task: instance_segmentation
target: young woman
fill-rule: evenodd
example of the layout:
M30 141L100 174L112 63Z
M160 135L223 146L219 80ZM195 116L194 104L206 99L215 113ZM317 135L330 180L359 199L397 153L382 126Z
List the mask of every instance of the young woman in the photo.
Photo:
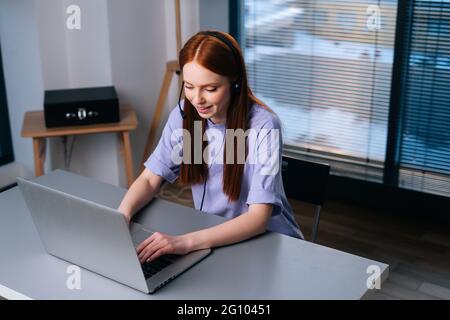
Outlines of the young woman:
M249 86L244 60L238 44L229 34L216 31L202 31L190 38L179 53L179 63L183 74L185 99L182 107L179 100L177 107L172 110L157 147L146 162L144 171L132 185L118 208L129 222L133 215L153 198L164 180L173 183L178 177L181 183L191 185L195 207L204 212L228 218L226 222L216 226L178 236L173 236L157 232L151 235L137 247L140 262L151 261L164 254L185 254L191 251L230 244L250 238L269 230L299 238L303 238L285 194L281 176L281 155L282 149L280 120L272 111L254 96ZM236 143L241 133L248 133L241 144ZM236 136L228 135L233 129Z

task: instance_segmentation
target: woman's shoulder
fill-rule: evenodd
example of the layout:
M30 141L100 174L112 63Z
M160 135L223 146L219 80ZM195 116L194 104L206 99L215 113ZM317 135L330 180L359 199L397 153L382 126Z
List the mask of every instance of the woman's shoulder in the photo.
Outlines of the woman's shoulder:
M265 128L269 129L274 128L280 128L281 124L280 120L276 113L269 109L259 104L254 103L250 109L249 118L249 128L258 129Z

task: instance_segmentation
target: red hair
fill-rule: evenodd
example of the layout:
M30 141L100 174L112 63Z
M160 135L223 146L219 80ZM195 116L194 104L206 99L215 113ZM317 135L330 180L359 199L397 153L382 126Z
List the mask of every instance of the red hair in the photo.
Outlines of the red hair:
M179 53L179 64L181 69L188 63L194 61L203 67L215 73L226 77L230 80L230 84L239 81L240 89L237 93L232 91L226 119L226 129L241 129L245 132L248 128L249 115L250 107L255 103L269 110L271 110L255 97L248 85L248 78L242 53L238 43L233 37L226 33L217 31L212 31L227 39L234 48L237 55L221 40L213 36L200 32L189 39ZM236 201L239 197L244 169L244 165L237 162L237 144L234 142L234 164L226 164L226 149L224 144L223 192L227 195L230 201ZM202 160L202 164L194 164L192 151L190 164L182 162L180 170L180 183L185 184L192 184L203 183L208 175L208 165ZM183 128L187 130L192 138L190 148L194 151L194 143L202 143L202 150L206 149L207 143L200 137L201 141L194 141L194 121L202 121L203 136L206 126L206 120L200 117L195 109L188 99L184 99L184 107L185 117L183 121ZM246 140L245 147L245 158L247 157L248 147Z

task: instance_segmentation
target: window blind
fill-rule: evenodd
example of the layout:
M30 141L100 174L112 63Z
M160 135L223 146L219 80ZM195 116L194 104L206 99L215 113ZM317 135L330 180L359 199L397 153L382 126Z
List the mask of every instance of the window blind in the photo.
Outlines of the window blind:
M241 9L242 13L239 33L248 69L250 85L256 95L277 113L282 121L286 153L294 153L308 159L324 160L332 165L332 173L378 182L382 180L387 135L388 113L393 59L397 1L376 1L362 0L358 1L302 0L295 1L243 0Z
M407 65L405 75L405 84L403 94L400 154L399 165L399 185L402 187L450 197L450 1L424 1L416 0L411 2L413 12L407 54Z

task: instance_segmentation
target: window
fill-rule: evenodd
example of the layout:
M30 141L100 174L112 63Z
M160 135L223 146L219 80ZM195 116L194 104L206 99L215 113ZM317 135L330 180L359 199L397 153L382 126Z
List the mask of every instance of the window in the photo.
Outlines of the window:
M402 105L399 129L400 133L398 166L399 170L399 185L405 188L447 196L450 195L450 99L449 91L450 81L450 36L449 32L450 18L450 1L419 1L411 1L413 15L409 25L409 41L405 43L406 49L404 58L406 62L404 69L405 78L404 88L402 92Z
M8 112L6 95L4 78L3 73L3 69L1 51L1 46L0 49L0 165L1 165L14 161L13 154L11 138Z
M333 174L449 197L450 193L450 76L450 1L420 0L362 0L356 1L314 0L242 0L237 33L245 54L250 84L256 95L269 105L280 117L284 126L285 152L316 161L324 160L331 164Z
M251 87L259 98L270 106L280 117L284 126L285 150L309 158L326 161L332 164L332 173L377 182L382 182L386 146L391 77L393 62L395 27L397 1L387 1L279 0L244 0L241 9L244 15L239 34L245 56ZM378 6L383 16L381 28L367 29L367 11L369 6Z
M430 18L429 18L427 22L427 32L429 36L438 36L441 34L449 34L450 32L449 23L450 22L442 19Z

